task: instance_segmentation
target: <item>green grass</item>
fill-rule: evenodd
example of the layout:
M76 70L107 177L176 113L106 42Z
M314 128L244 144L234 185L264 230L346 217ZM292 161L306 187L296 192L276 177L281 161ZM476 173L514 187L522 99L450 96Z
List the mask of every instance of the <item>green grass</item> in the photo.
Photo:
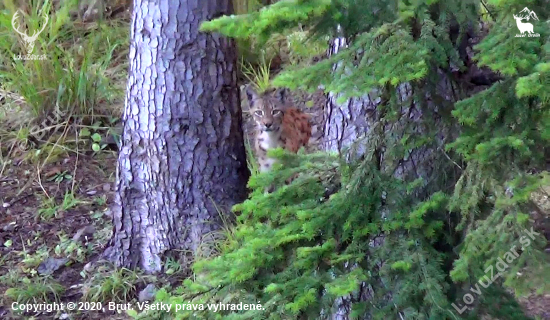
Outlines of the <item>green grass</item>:
M271 61L263 59L257 69L253 67L251 63L243 61L241 63L241 68L244 76L248 81L254 88L258 93L266 91L271 86L270 79L270 69Z
M102 112L122 96L123 92L118 84L125 76L125 66L117 61L118 57L125 57L129 37L127 24L114 21L105 21L80 25L71 21L69 13L75 6L74 2L69 1L60 9L49 15L48 25L36 40L33 54L46 56L44 60L15 60L14 55L24 54L19 35L13 30L11 20L16 10L12 0L4 1L5 8L0 13L0 57L3 68L0 78L4 90L22 98L35 117L50 113L57 107L64 116L72 115L94 115ZM43 22L42 13L51 11L51 1L45 1L43 5L33 7L30 15L21 14L22 20L29 24L31 30L36 30Z
M121 302L127 302L131 300L136 293L136 285L140 280L141 278L139 274L126 268L118 268L114 269L110 267L99 266L84 287L83 301L98 302L106 301Z
M235 14L244 14L255 11L262 7L261 1L257 0L233 0L233 5Z
M7 289L5 293L5 296L14 301L21 303L40 303L58 301L60 296L65 292L65 288L56 281L48 277L40 279L30 279L25 277L20 280L16 287Z
M257 160L254 155L253 151L252 146L249 140L245 138L245 147L247 158L247 164L251 174L255 175L259 173L259 164Z

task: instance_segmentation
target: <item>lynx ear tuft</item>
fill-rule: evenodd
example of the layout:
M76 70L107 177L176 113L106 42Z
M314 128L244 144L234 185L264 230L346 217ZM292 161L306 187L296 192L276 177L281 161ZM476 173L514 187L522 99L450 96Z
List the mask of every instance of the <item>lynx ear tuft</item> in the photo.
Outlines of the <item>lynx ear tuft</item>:
M287 89L285 88L281 88L277 90L277 97L280 101L281 103L285 103L286 98L287 94Z
M252 85L247 85L245 90L249 103L251 104L256 100L257 100L259 95L253 87Z

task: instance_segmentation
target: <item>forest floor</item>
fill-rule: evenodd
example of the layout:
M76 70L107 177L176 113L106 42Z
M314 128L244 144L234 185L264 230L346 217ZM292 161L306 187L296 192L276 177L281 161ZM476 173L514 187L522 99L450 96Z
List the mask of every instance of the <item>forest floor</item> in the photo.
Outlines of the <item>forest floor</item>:
M31 301L78 301L82 295L85 281L94 286L91 275L84 275L82 271L87 262L100 253L110 237L111 230L108 206L113 197L113 186L116 158L114 153L103 152L99 155L87 154L68 154L44 165L39 170L33 164L17 158L12 160L12 164L4 168L0 181L0 199L2 203L0 219L0 292L5 293L0 299L0 318L7 319L10 314L7 302L19 299ZM35 313L39 318L52 319L54 314ZM10 287L18 290L11 295L4 291ZM63 312L56 315L63 317ZM98 315L98 319L105 315Z
M68 152L58 151L51 154L46 161L39 161L33 156L38 150L13 146L5 159L10 158L0 170L0 286L0 319L20 319L11 309L11 303L17 300L34 302L55 301L61 302L96 301L113 294L103 291L114 290L126 291L125 302L137 301L139 293L152 280L129 272L122 274L103 269L91 269L89 262L95 261L103 251L112 233L111 217L109 207L114 199L117 153L109 150ZM315 149L322 131L324 97L322 91L313 94L291 93L289 103L310 114L313 127L313 134L309 144ZM102 319L107 315L111 319L130 319L126 314L107 311L99 312L76 313L64 312L36 312L25 315L40 319ZM253 142L255 125L248 111L248 103L242 93L243 127L246 138ZM159 275L155 284L173 282L177 275ZM130 279L128 287L119 288L110 284ZM102 277L92 275L102 270ZM114 294L121 296L121 292Z
M11 311L10 303L15 300L43 302L47 301L72 302L79 301L87 289L95 293L104 284L95 281L92 273L83 271L86 264L100 254L110 237L111 230L108 206L112 201L116 154L105 152L99 155L85 154L76 155L70 154L44 165L39 170L32 164L20 159L13 159L12 165L6 166L0 180L0 199L2 203L0 218L0 290L3 294L0 298L0 319L18 318ZM95 318L91 312L78 317L70 316L64 312L51 313L37 312L31 314L38 319L99 319L105 317L105 313L97 313ZM113 319L114 313L110 313L109 318Z

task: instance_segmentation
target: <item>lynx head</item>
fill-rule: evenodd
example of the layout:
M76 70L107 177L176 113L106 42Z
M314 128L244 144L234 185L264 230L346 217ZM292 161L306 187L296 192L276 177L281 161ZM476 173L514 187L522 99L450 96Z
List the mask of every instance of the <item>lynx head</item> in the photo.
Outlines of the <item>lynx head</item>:
M247 86L246 91L251 111L260 131L271 132L279 132L282 126L282 122L284 113L285 89L271 89L261 93L256 92L251 86Z

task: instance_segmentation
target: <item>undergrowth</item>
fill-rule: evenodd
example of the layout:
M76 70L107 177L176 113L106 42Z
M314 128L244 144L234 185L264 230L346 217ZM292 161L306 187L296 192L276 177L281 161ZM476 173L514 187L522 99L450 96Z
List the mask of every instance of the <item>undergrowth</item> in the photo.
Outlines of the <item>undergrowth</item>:
M0 55L3 68L1 79L3 92L6 97L4 108L14 111L12 115L5 111L3 120L15 126L35 120L42 120L50 115L48 126L61 123L71 117L81 119L86 116L120 114L122 102L123 85L126 73L126 58L128 43L127 23L107 20L90 23L79 23L72 21L69 13L76 5L76 1L65 1L60 8L52 9L52 1L45 1L40 5L33 6L29 14L23 12L11 1L5 1L0 16ZM21 43L20 36L12 29L12 18L17 10L20 14L20 20L29 25L28 34L44 23L43 15L49 16L47 28L36 38L33 54L45 58L41 60L20 60L15 58L26 53ZM29 112L21 120L17 108L22 108Z

